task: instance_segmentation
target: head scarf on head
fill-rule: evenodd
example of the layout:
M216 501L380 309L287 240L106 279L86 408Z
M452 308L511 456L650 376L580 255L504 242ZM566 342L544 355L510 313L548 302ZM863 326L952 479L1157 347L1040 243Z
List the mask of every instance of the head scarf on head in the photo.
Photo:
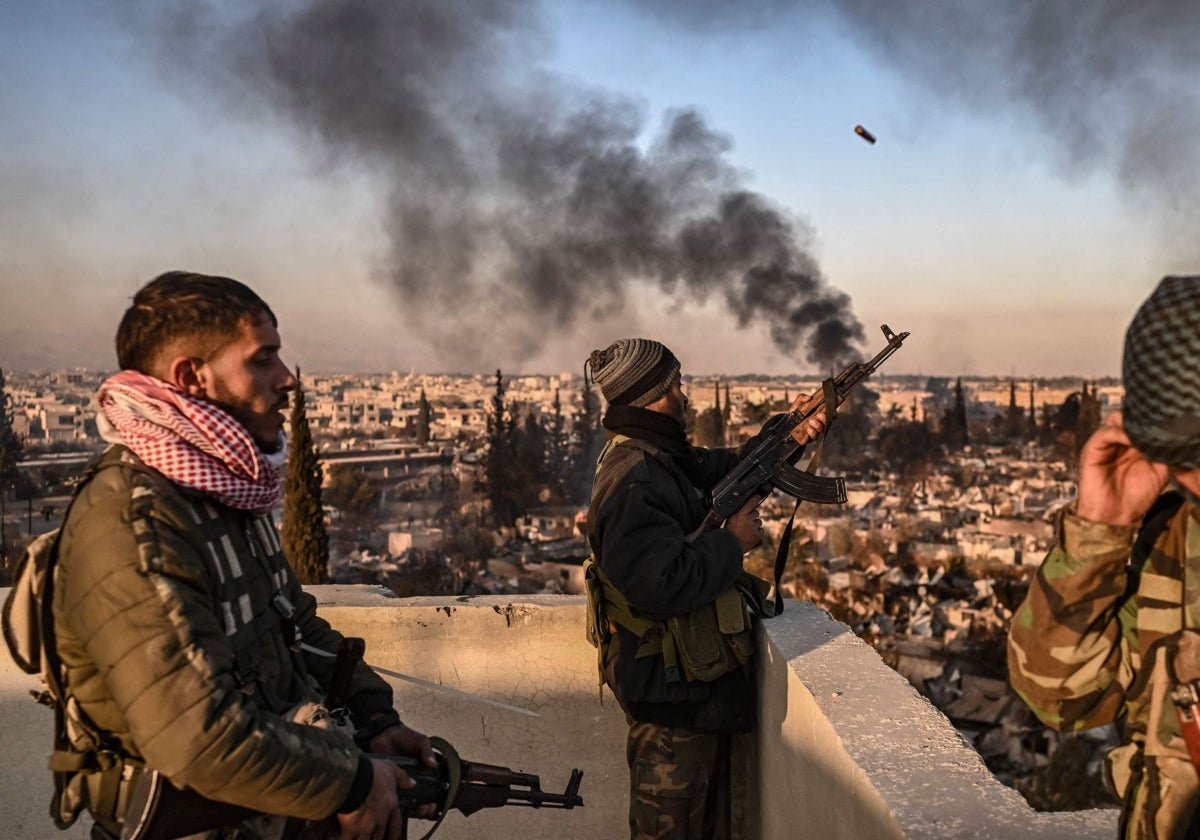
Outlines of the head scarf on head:
M1185 469L1200 468L1200 276L1181 277L1169 276L1164 278L1136 313L1126 333L1123 358L1123 381L1124 385L1123 418L1125 428L1134 446L1151 460Z
M603 350L594 350L584 366L590 368L591 380L600 386L604 397L610 404L643 407L655 402L667 393L680 370L679 362L669 349L658 341L640 338L620 339Z

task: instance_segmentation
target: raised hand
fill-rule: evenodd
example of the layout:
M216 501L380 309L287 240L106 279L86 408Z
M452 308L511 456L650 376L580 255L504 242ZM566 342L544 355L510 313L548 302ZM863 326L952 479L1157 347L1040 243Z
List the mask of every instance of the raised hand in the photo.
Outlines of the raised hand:
M826 415L824 405L792 430L791 435L794 440L801 445L805 445L819 437L826 427ZM799 410L803 412L815 399L817 395L801 395L797 396L789 410L794 411Z
M1166 465L1151 461L1134 448L1124 428L1121 412L1112 412L1085 444L1080 455L1077 515L1089 521L1114 525L1132 525L1140 522L1168 481L1169 471Z

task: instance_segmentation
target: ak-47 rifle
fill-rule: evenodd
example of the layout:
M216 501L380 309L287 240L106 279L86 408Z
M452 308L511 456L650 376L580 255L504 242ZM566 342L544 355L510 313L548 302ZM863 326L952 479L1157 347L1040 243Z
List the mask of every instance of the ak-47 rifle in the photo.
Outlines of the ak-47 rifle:
M442 739L434 737L430 740L436 751L437 769L430 768L418 760L411 757L368 754L368 757L389 760L400 766L416 783L413 788L398 791L403 822L402 837L406 839L408 814L424 803L435 803L438 807L438 824L447 811L454 809L468 816L484 808L511 806L569 809L584 805L579 790L583 773L574 768L563 794L542 792L538 775L514 771L506 767L467 761L460 758L450 745ZM431 835L436 825L424 837Z
M820 392L800 408L787 412L714 488L711 510L699 528L691 535L693 539L701 533L718 528L754 496L765 498L775 487L797 499L826 504L842 504L847 500L844 479L840 477L823 477L795 468L791 463L804 445L796 439L805 421L823 410L827 425L834 419L837 409L857 386L880 367L902 344L909 332L894 334L886 324L881 327L888 344L870 361L850 364L837 376L824 381Z
M445 739L430 737L437 767L430 767L416 757L365 753L366 758L391 761L409 776L415 786L397 791L402 819L402 840L407 839L408 815L423 805L434 803L437 809L437 821L424 837L431 836L449 810L458 810L467 816L481 809L509 806L570 809L584 804L579 792L583 771L574 768L563 794L542 792L539 776L512 770L506 767L463 760ZM171 840L242 822L262 814L252 808L209 800L191 789L179 790L158 772L146 769L136 785L122 831L121 840ZM339 647L330 689L325 699L331 717L339 719L347 715L345 701L352 673L363 657L365 646L362 638L346 637ZM289 818L282 832L283 840L315 840L329 836L329 829L337 825Z
M579 792L583 772L575 768L563 793L542 792L539 776L512 770L506 767L462 760L447 742L435 737L430 739L435 749L436 768L431 768L418 759L406 756L367 754L368 758L388 760L400 767L415 783L414 787L398 791L405 832L409 813L430 802L438 808L438 822L449 810L458 810L467 816L485 808L512 806L570 809L584 804ZM221 827L234 825L261 814L253 809L209 800L192 790L178 790L159 774L153 773L152 784L139 788L143 797L131 807L122 835L123 840L173 840ZM328 836L324 828L302 820L289 820L282 837L297 839Z

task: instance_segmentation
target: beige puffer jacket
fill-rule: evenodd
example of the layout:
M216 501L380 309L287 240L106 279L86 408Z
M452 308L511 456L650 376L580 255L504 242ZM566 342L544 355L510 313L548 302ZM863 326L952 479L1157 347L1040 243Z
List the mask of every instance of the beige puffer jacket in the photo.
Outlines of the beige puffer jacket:
M314 598L304 592L282 557L278 534L268 517L229 508L174 485L139 462L126 448L115 446L103 455L99 468L74 502L63 530L53 607L59 652L67 672L68 691L89 718L128 753L165 775L177 788L191 787L203 796L273 813L318 820L336 812L351 788L360 756L339 734L285 721L281 714L315 695L300 670L305 667L321 687L330 684L334 660L305 654L305 665L298 665L287 647L298 629L305 644L335 652L342 637L316 615ZM351 683L349 707L356 723L392 706L391 688L361 664ZM296 609L290 624L272 604L280 592Z

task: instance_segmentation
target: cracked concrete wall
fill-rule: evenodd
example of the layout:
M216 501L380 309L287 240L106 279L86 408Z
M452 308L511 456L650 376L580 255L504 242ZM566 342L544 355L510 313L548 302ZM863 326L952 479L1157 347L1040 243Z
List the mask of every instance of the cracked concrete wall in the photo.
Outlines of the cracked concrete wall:
M1097 840L1115 837L1115 811L1054 815L1033 813L1016 792L998 783L946 719L843 625L810 604L789 602L783 615L766 623L760 642L761 727L737 780L759 796L748 798L747 837L786 840L796 837L931 840L935 838ZM584 606L582 597L546 596L394 599L385 589L357 586L312 587L322 614L344 633L365 638L367 662L538 712L532 717L392 679L401 716L416 728L446 738L467 758L540 775L545 790L562 791L573 766L583 770L584 808L569 812L511 808L448 816L437 837L612 838L627 836L627 772L624 760L625 722L610 693L598 701L595 652L583 638ZM59 833L47 817L50 711L32 703L27 692L39 685L0 654L0 803L2 836L16 840L87 837L84 825Z
M607 689L601 706L597 677L596 652L584 639L584 600L577 596L546 596L382 599L361 587L309 587L319 600L319 612L344 634L364 637L367 662L539 713L534 718L390 678L402 719L425 733L443 736L466 758L539 775L544 790L562 793L573 767L584 771L581 793L586 807L569 811L508 808L481 811L468 818L453 811L443 823L436 837L609 838L627 836L627 770L624 759L625 718Z

